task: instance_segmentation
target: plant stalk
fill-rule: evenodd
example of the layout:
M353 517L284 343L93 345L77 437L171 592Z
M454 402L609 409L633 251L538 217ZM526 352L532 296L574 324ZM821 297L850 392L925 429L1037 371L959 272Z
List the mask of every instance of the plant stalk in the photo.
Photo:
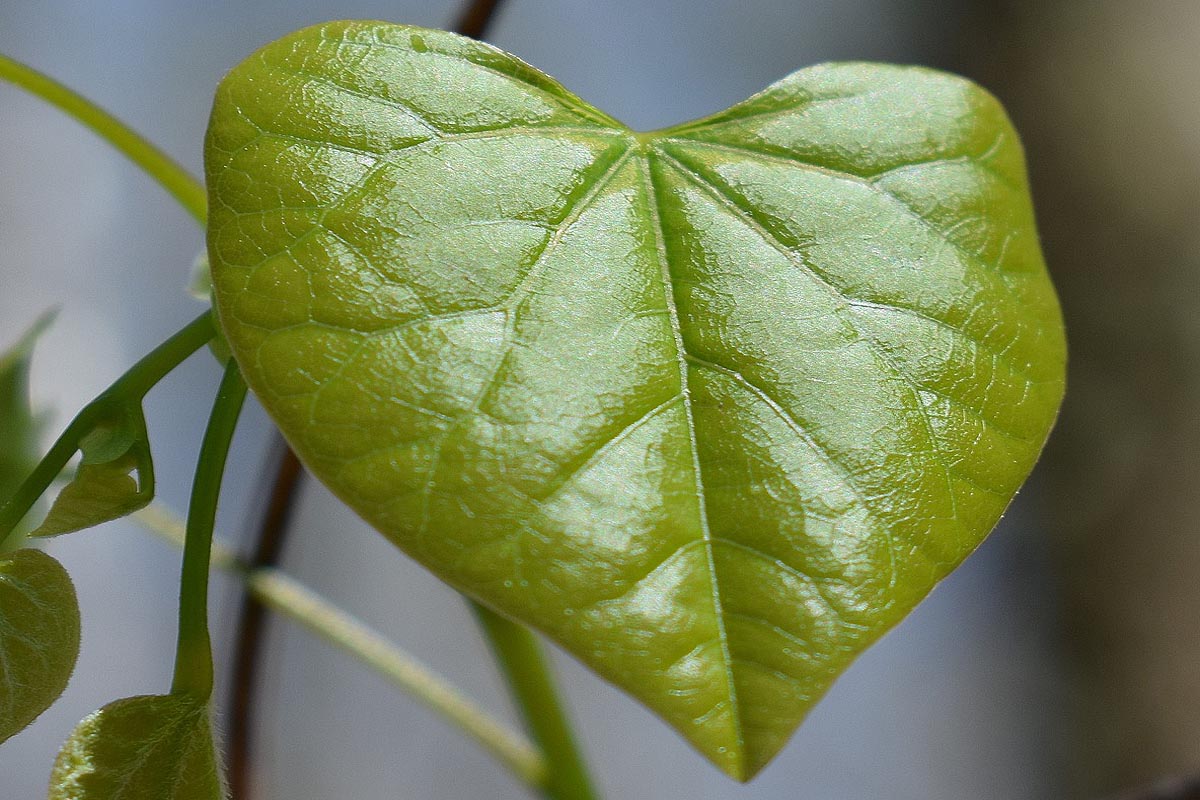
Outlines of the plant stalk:
M140 401L148 391L188 357L210 341L217 334L211 311L205 311L186 326L166 340L137 362L109 388L99 396L98 400L111 396L117 396L123 399Z
M350 655L444 718L491 753L520 780L533 787L545 785L548 766L536 747L524 736L496 719L442 677L360 621L276 568L252 566L240 560L230 548L214 540L211 552L211 566L231 573L264 605L292 620L330 644ZM184 548L186 536L183 521L156 503L133 514L133 518L158 537L179 548Z
M80 442L100 420L122 405L140 404L146 393L159 381L215 335L211 314L205 312L144 357L79 412L28 477L0 509L0 548L25 516L63 470L79 448Z
M558 697L550 670L538 641L529 629L498 614L472 600L471 606L500 665L514 699L535 742L544 754L549 771L542 795L550 800L597 800L598 796L594 790L565 711Z
M120 120L74 91L28 66L0 54L0 80L6 80L26 90L58 108L91 129L145 171L181 204L202 226L206 222L207 200L204 187L172 159Z
M213 687L213 666L208 621L208 583L211 544L222 480L229 449L246 393L246 386L235 362L230 360L226 367L200 451L189 507L182 567L178 642L172 691L210 698Z

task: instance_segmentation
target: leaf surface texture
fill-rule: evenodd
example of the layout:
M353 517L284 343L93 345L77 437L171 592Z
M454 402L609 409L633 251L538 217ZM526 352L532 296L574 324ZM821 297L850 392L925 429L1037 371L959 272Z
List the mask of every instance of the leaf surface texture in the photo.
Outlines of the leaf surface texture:
M0 556L0 743L28 726L62 694L73 672L80 648L80 617L74 587L65 569L52 557L36 550L21 549Z
M180 694L141 696L117 700L82 720L60 752L52 774L49 800L222 800L225 796L219 773L207 700Z
M1019 141L999 104L976 85L941 72L874 64L831 64L801 70L724 113L662 131L636 134L511 55L452 34L380 23L333 23L301 31L262 49L230 74L218 90L206 147L211 268L221 325L247 380L310 469L373 526L452 585L545 633L660 714L729 775L748 780L777 752L805 714L855 656L899 620L988 534L1036 460L1062 398L1065 351L1058 306L1040 255Z

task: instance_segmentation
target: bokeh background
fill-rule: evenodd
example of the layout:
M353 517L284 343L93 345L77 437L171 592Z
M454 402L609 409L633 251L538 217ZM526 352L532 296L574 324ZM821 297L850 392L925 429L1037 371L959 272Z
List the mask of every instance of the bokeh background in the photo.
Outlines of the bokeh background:
M961 72L986 85L1007 104L1026 141L1045 249L1065 307L1072 357L1067 404L1041 465L998 531L908 619L849 669L774 763L748 787L731 784L644 710L558 652L554 659L601 789L614 800L866 800L1087 800L1165 776L1200 771L1200 394L1200 4L1190 0L507 0L488 39L548 72L588 100L639 128L659 127L721 109L802 65L836 58L922 63ZM202 232L155 185L77 124L14 88L0 85L0 342L11 341L48 307L59 307L58 320L37 349L34 399L51 413L51 434L133 360L201 310L183 290ZM197 174L211 93L224 72L260 45L301 26L335 18L374 18L442 27L459 11L453 2L314 0L2 0L0 50L52 74L127 120ZM238 800L521 799L529 795L473 744L361 666L283 621L270 625L256 766L258 797ZM179 554L131 524L120 522L50 544L77 581L85 616L83 655L67 695L28 730L0 748L0 799L40 799L55 750L79 718L115 697L166 690L171 670ZM310 482L285 559L285 568L418 654L501 715L512 717L504 691L462 602ZM163 501L181 509L219 369L202 354L149 395L147 406ZM217 534L244 548L261 507L271 430L262 410L252 406L239 431ZM232 581L217 578L213 611L218 663L227 663L238 596Z

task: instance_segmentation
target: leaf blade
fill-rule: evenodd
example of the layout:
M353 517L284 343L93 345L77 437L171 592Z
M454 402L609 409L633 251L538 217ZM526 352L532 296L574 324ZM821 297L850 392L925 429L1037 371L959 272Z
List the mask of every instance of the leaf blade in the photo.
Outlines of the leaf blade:
M43 521L30 535L37 537L52 537L79 531L126 516L146 506L153 500L155 489L154 469L144 417L140 406L121 402L107 414L97 421L80 443L81 460L71 481L59 491Z
M5 741L29 725L61 695L70 680L80 648L80 617L73 585L65 569L53 558L37 550L23 549L0 556L0 742Z
M0 356L0 441L5 444L0 450L0 503L13 495L36 463L39 434L43 423L32 410L29 393L29 375L34 344L53 319L53 312L46 314L31 327L14 346ZM16 550L23 539L22 532L18 531L4 542L3 550Z
M339 23L293 34L236 69L219 91L205 156L215 212L208 232L216 301L223 328L251 386L313 472L385 535L457 588L544 631L664 717L731 776L745 781L765 764L851 659L899 619L986 536L1033 464L1061 399L1064 352L1058 306L1040 258L1017 137L994 99L964 80L925 70L853 63L804 69L725 113L660 132L638 135L541 82L521 98L489 95L475 71L529 70L506 54L476 44L454 67L462 77L454 103L427 81L425 30L370 23ZM292 166L300 156L327 165L316 178ZM442 67L460 44L440 33ZM355 41L353 61L328 43ZM321 97L305 109L303 85ZM372 116L381 102L401 115Z
M60 751L52 773L49 800L220 800L225 796L211 727L209 706L205 699L184 695L146 695L115 701L82 720Z

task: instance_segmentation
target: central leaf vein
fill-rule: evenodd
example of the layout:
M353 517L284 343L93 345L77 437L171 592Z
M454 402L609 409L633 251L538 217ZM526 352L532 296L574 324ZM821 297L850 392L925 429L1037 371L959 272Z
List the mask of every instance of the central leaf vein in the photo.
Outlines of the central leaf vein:
M702 188L730 214L749 227L791 263L803 270L821 284L836 299L847 305L851 300L832 281L829 276L807 260L803 259L751 213L741 208L724 188L698 174L684 163L664 152L663 157L688 180ZM915 414L928 440L928 446L943 474L947 496L951 504L951 518L958 518L957 494L954 488L951 464L939 441L927 409L920 396L920 385L906 371L902 370L891 355L880 343L860 329L851 315L843 313L842 318L856 337L870 348L888 374L893 375L904 384L908 398L908 406ZM885 524L883 528L889 540L889 547L895 551L891 526Z
M658 194L650 168L649 156L643 152L639 160L647 209L651 218L657 253L662 273L664 298L677 351L682 395L689 440L701 531L705 547L718 636L725 668L731 720L733 724L739 751L744 750L745 740L733 671L733 662L725 620L725 614L715 562L714 539L709 525L707 503L703 483L689 383L688 353L684 339L675 296L676 291L666 247ZM738 752L739 761L745 758L744 752Z

